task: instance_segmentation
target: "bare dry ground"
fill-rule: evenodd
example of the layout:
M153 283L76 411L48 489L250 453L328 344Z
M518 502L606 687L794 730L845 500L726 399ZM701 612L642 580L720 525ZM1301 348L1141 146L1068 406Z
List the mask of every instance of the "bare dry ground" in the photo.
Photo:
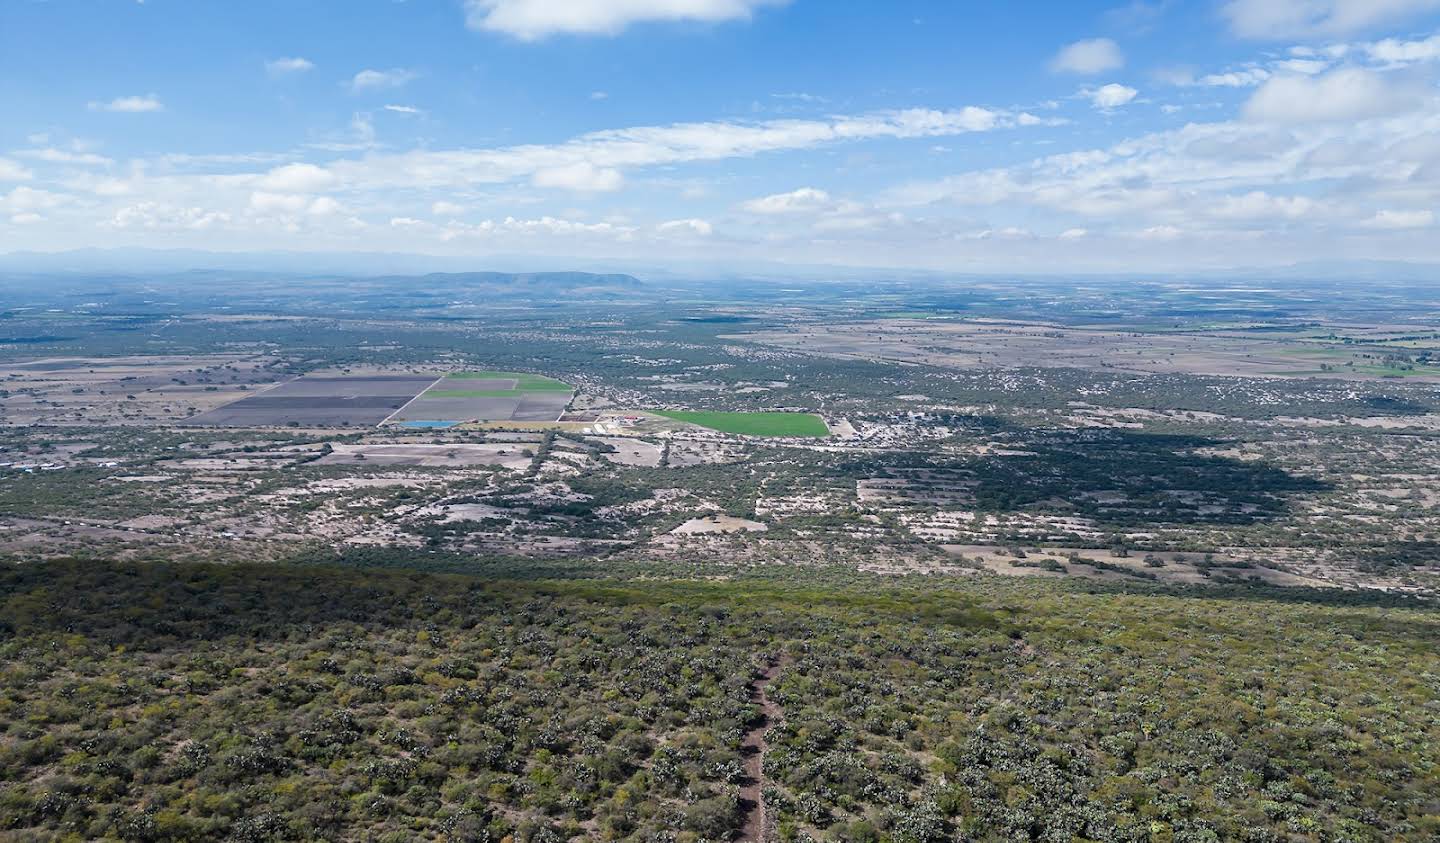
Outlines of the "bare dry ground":
M211 354L108 357L70 357L0 362L0 424L19 425L131 424L148 425L178 422L267 388L285 376L273 371L274 358L255 354Z
M1381 359L1385 349L1348 347L1340 343L1311 336L1242 331L1134 331L991 319L884 319L866 321L800 325L788 330L757 331L728 338L817 355L960 368L1052 367L1059 361L1070 367L1156 374L1184 374L1262 377L1313 376L1372 380L1389 374L1426 382L1440 382L1440 369L1422 366L1406 372L1391 372Z
M768 529L765 524L751 520L717 514L690 519L673 530L671 534L682 535L714 533L757 532L763 532Z
M330 454L319 460L319 465L350 465L456 467L494 465L512 469L523 469L531 463L531 457L524 453L524 446L516 443L392 444L359 444L337 443Z

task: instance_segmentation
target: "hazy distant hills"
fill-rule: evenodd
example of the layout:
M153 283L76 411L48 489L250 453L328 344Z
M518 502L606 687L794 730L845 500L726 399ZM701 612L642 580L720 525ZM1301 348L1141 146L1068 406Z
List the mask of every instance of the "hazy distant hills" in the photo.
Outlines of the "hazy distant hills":
M154 280L157 275L186 275L192 279L281 278L310 281L342 278L413 282L419 279L491 289L521 288L633 290L646 282L689 281L813 282L882 279L929 282L1022 278L1053 281L1062 277L1098 280L1183 280L1440 282L1440 264L1373 260L1317 261L1275 266L1160 272L1133 271L1056 273L951 271L888 267L869 267L748 261L728 262L671 261L662 264L650 259L589 259L558 255L443 256L389 253L301 252L220 252L178 249L117 248L46 252L0 252L0 276L133 276ZM474 271L479 264L488 271Z
M477 272L379 275L329 273L315 274L253 269L201 269L185 271L23 270L0 268L0 293L40 292L90 296L101 300L133 297L243 295L261 294L282 301L330 294L336 300L383 296L395 302L480 295L485 298L513 297L536 301L563 295L572 299L604 299L645 293L648 285L631 275L614 273L604 274L571 271L510 273L490 271Z
M601 274L582 272L533 272L527 273L467 272L463 273L431 273L419 276L407 275L390 275L366 279L368 283L379 285L394 284L432 284L450 289L465 288L492 288L525 292L539 289L576 291L608 289L638 290L646 285L634 276L623 274Z

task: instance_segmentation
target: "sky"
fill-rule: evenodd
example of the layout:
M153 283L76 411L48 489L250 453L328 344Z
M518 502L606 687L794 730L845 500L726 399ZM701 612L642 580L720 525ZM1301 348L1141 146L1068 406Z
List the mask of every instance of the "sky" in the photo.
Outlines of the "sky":
M331 0L0 0L0 252L132 247L248 252L389 252L470 257L520 256L685 265L773 264L911 268L960 272L1162 272L1350 260L1440 261L1440 0Z

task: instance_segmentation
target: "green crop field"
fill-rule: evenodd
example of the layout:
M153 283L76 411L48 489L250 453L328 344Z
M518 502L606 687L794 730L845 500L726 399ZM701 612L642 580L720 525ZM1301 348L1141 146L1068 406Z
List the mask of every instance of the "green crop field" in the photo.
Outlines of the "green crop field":
M433 389L425 392L424 397L428 399L454 398L518 397L534 390L475 390L453 389ZM559 391L557 390L544 390L548 391Z
M493 371L480 371L476 372L459 372L447 376L447 380L516 380L515 390L503 391L494 391L488 390L475 393L489 397L495 394L506 395L525 392L567 392L573 390L570 385L558 380L544 376L526 373Z
M727 433L756 436L779 437L823 437L829 435L829 429L821 418L813 414L778 412L723 412L701 411L656 411L656 415Z

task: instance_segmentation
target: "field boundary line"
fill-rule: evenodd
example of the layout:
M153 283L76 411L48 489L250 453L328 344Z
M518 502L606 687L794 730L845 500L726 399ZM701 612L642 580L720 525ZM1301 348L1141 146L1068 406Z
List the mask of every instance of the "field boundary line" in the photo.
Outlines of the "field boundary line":
M286 380L269 384L254 392L245 391L240 397L227 401L189 418L181 420L183 422L225 409L251 398L256 397L301 379L306 376L302 374Z
M441 375L430 384L420 391L408 401L376 425L377 429L383 427L426 393L432 389L447 377L449 373Z

